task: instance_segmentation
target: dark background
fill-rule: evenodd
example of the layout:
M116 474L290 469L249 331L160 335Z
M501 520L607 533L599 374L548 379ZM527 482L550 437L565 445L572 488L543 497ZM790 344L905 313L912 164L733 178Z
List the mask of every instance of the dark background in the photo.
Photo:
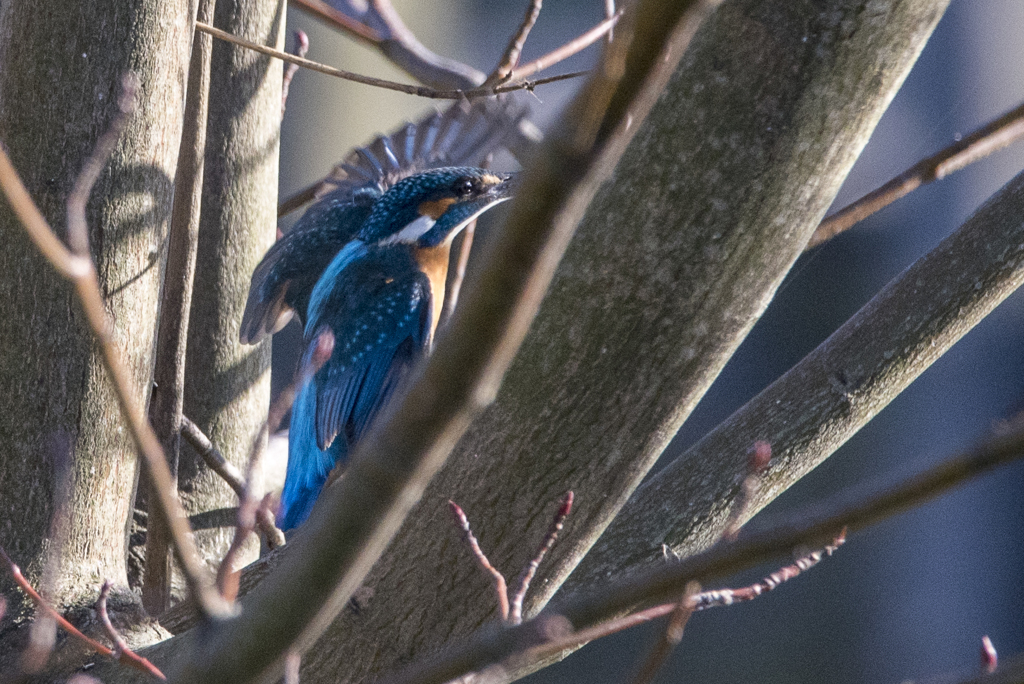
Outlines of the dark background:
M1024 464L1019 463L982 478L918 509L851 536L845 548L813 571L750 604L698 614L658 681L757 682L890 682L976 668L981 635L988 634L1003 655L1024 651ZM813 349L891 279L953 230L988 196L1024 167L1024 142L919 191L799 261L764 316L676 438L666 457L679 453ZM1002 305L836 454L750 523L762 526L785 511L828 498L854 484L885 483L914 472L987 436L999 422L1024 409L1024 298L1019 292ZM1024 100L1023 3L1018 0L955 0L837 198L841 206ZM350 148L435 106L432 102L339 81L315 72L300 72L294 81L282 132L282 197L325 174ZM395 5L425 44L486 71L492 66L521 17L527 3L395 1ZM661 624L604 639L532 678L533 682L625 682ZM410 80L377 55L295 11L288 12L289 27L307 30L313 43L309 58L379 77ZM548 0L527 46L525 60L541 55L603 18L600 0ZM575 85L539 88L533 101L533 119L542 125L557 115ZM290 378L299 331L294 325L275 339L275 389ZM593 48L552 73L586 68L598 54ZM770 565L734 579L743 585L774 569Z

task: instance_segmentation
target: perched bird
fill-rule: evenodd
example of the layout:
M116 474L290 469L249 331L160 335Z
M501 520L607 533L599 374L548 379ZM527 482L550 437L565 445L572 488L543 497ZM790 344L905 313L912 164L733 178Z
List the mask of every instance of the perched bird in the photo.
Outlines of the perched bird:
M308 190L308 199L317 199L290 231L274 244L254 271L240 330L240 342L253 345L282 328L295 316L303 325L313 288L334 256L359 233L378 200L400 180L432 168L460 166L478 166L505 143L525 113L525 108L508 99L455 103L443 113L435 113L416 123L410 123L389 136L380 136L366 147L356 149L320 183Z
M306 519L332 468L346 459L349 452L413 367L430 349L442 306L452 238L473 218L512 195L513 176L471 167L447 167L425 171L398 181L373 202L358 232L332 259L310 292L306 313L304 367L314 354L322 353L321 341L325 336L333 342L329 358L303 382L294 405L289 436L289 455L279 523L283 530L294 528Z

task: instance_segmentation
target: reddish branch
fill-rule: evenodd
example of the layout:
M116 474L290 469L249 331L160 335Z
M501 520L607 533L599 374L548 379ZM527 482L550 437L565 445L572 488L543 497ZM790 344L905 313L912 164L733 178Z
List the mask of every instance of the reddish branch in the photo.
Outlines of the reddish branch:
M513 624L520 624L522 620L522 606L526 594L540 564L547 553L554 544L572 508L574 496L573 491L569 491L564 494L559 507L546 535L534 556L520 575L518 588L511 602L511 612L508 620Z
M989 636L986 635L982 637L982 642L980 652L982 670L988 674L992 674L998 668L998 654Z
M660 670L669 656L682 639L686 623L694 611L693 597L698 593L700 588L698 582L689 582L682 598L674 607L665 630L633 678L632 684L649 684Z
M507 622L509 615L509 601L506 581L501 572L494 567L480 547L478 542L472 532L468 519L460 506L454 502L449 500L449 508L456 522L463 533L463 538L469 546L478 564L486 572L491 575L494 581L501 619Z
M724 527L723 538L728 541L734 541L739 533L742 526L749 516L749 510L755 498L763 476L771 459L771 445L764 441L758 441L753 445L748 463L748 472L741 486L741 491L730 514L729 519Z
M35 603L38 608L43 611L74 638L101 656L112 658L122 664L162 679L166 679L162 672L146 659L134 653L123 644L123 640L115 641L118 650L112 650L82 633L44 600L23 575L20 569L8 555L4 549L0 546L0 557L5 561L12 576L16 583ZM104 604L101 620L105 617L106 612L105 607L106 591L110 591L106 583L100 597ZM109 618L103 621L109 625ZM108 629L113 630L112 626Z
M298 69L298 65L293 63L287 63L282 80L282 103L281 112L283 117L285 111L291 83ZM309 39L307 34L301 30L296 30L294 34L296 45L293 53L299 57L304 58L308 52L309 46Z
M932 156L919 162L880 187L826 218L815 231L805 249L810 249L830 239L923 185L940 179L1012 143L1024 135L1024 103Z
M463 533L463 537L481 568L493 577L502 621L518 626L522 621L522 605L526 594L539 566L546 554L554 544L572 508L573 492L569 490L562 498L560 505L542 542L531 560L523 570L519 578L516 591L510 602L507 583L503 574L493 566L481 548L471 529L468 519L461 507L453 501L449 501L449 508L458 526Z

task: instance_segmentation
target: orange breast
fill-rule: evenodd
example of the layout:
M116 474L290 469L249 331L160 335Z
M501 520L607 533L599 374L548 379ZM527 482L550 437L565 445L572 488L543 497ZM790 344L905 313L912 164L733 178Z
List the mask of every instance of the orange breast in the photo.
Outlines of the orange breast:
M444 302L446 281L450 255L451 241L447 241L435 247L414 249L414 256L421 269L428 277L431 285L432 305L431 338L436 329Z

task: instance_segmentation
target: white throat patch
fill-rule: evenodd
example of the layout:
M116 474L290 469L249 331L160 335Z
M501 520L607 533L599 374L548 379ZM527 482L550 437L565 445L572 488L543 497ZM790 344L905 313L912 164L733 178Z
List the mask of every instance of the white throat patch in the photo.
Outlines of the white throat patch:
M382 240L380 244L409 243L416 243L420 237L428 231L435 225L436 221L429 216L421 215L396 233Z

